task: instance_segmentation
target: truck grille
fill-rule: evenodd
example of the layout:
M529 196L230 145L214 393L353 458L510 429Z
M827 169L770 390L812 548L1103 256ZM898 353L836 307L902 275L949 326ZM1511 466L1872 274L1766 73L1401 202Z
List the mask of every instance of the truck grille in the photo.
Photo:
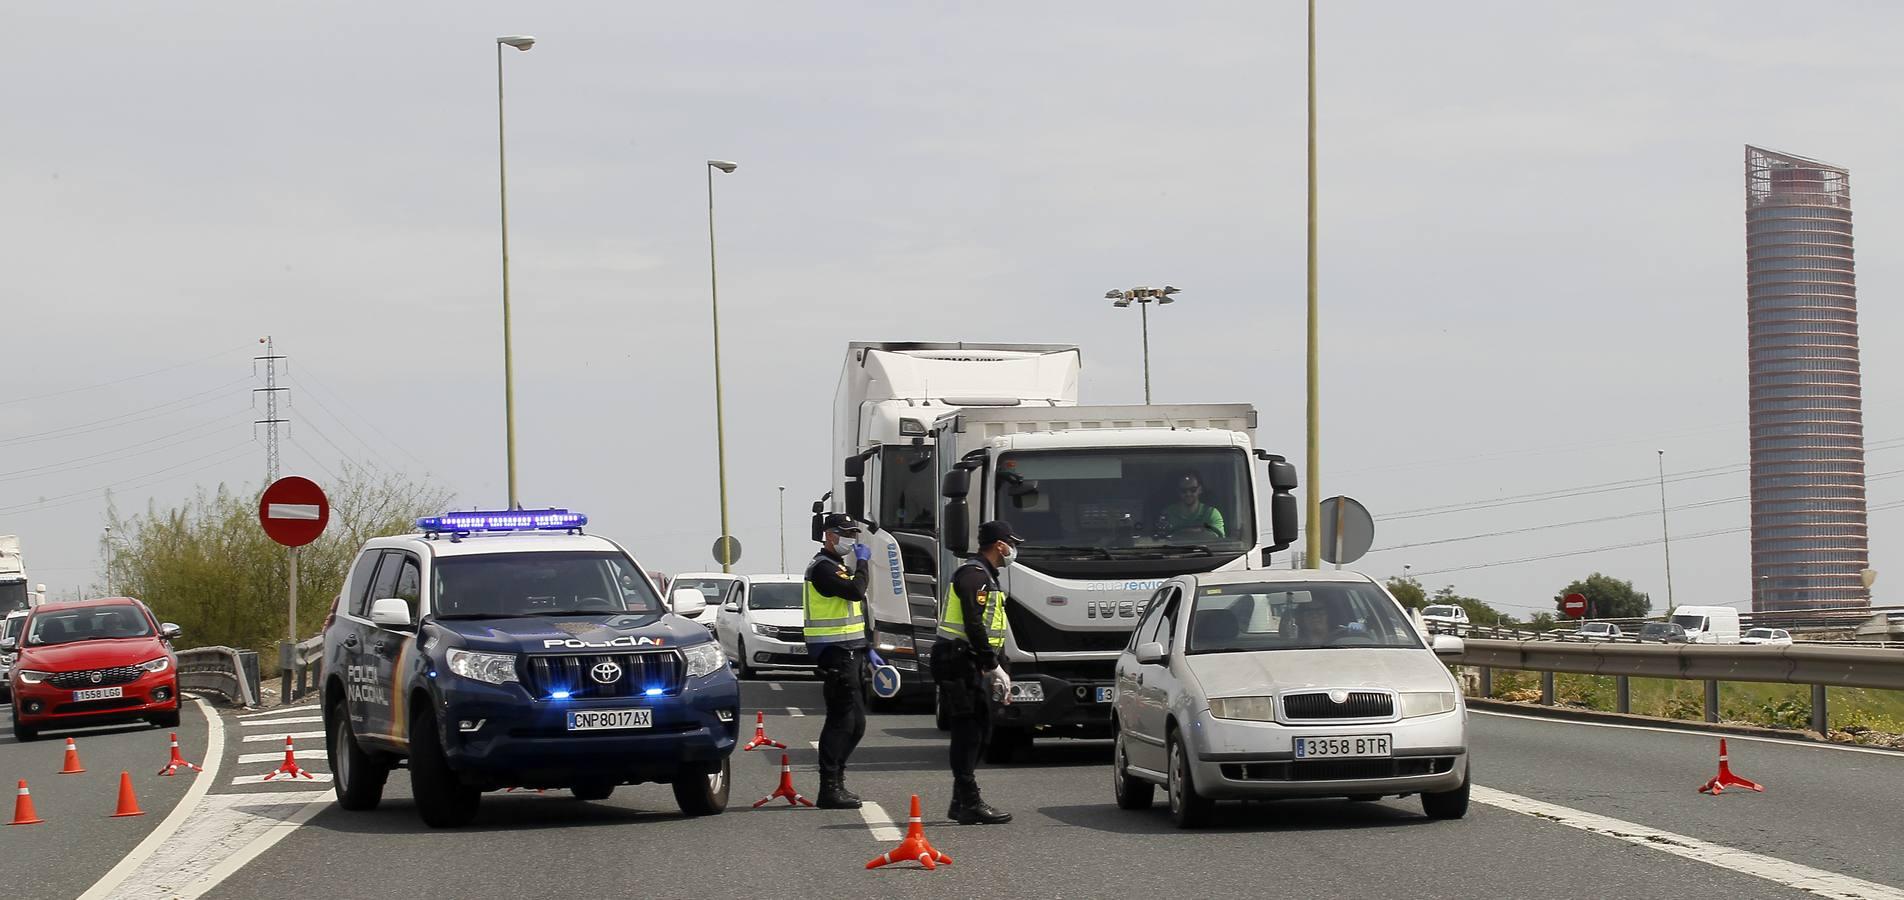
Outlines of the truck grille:
M1012 637L1019 648L1031 652L1100 652L1113 653L1124 649L1136 624L1136 618L1120 620L1125 627L1114 630L1064 630L1050 624L1024 608L1016 599L1007 602L1007 621Z
M555 691L568 691L571 698L586 699L644 696L649 689L660 688L663 694L671 695L680 692L684 683L684 665L679 654L671 650L641 653L532 656L527 661L528 688L536 696L545 696ZM612 674L612 680L603 681Z
M1347 780L1364 780L1445 774L1453 769L1453 757L1419 757L1375 760L1345 760L1333 761L1226 764L1221 767L1225 779L1239 781L1284 781L1297 782Z
M143 670L140 666L133 665L101 669L65 672L54 674L47 679L47 683L55 687L72 690L103 686L112 686L128 684L138 679Z
M1392 694L1368 691L1351 691L1343 703L1335 703L1327 692L1288 694L1283 697L1284 717L1290 720L1324 720L1390 718L1394 715Z

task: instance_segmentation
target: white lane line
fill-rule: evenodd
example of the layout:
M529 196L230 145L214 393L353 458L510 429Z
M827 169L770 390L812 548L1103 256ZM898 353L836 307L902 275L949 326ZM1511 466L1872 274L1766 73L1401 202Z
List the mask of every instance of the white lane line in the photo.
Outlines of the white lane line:
M175 896L181 900L193 900L214 888L317 814L331 806L329 797L308 802L275 824L268 825L262 833L236 852L216 864L203 876Z
M1839 744L1704 731L1700 730L1573 720L1534 715L1501 712L1470 708L1472 714L1543 723L1642 731L1675 735L1762 743L1802 749L1833 750L1883 756L1904 760L1904 754L1896 750L1879 749Z
M206 757L202 762L202 771L191 776L194 780L175 807L158 826L114 867L80 896L79 900L98 900L111 894L157 850L164 846L195 812L217 777L222 763L224 736L224 726L218 713L207 702L192 695L191 700L207 721Z
M891 818L877 802L864 801L860 809L860 814L869 829L874 840L880 842L895 842L902 839L903 833L895 824Z
M293 724L319 722L323 721L323 715L309 715L254 721L245 721L241 723L242 727L249 728L259 728Z
M198 809L178 832L115 888L96 886L86 899L110 897L114 900L174 900L198 897L214 887L331 803L328 793L320 795L307 791L214 794L204 797Z
M768 686L771 691L779 692L784 690L783 686L777 682L769 682Z
M811 749L818 750L820 746L820 742L816 740L817 741L810 741L809 744Z
M292 706L287 706L239 715L235 718L244 719L249 719L276 716L318 709L315 704L308 703Z
M241 754L236 761L240 764L246 764L272 762L281 762L285 756L282 751L270 752ZM307 760L322 761L327 759L327 752L322 749L302 749L294 751L294 758L298 760Z
M241 738L241 742L274 742L282 744L286 737L296 740L324 738L324 731L305 731L303 732L279 732L268 734L255 734L245 735Z
M788 707L786 712L789 717L805 717L806 713L801 709L793 707Z
M1809 893L1840 900L1904 900L1904 891L1872 882L1633 823L1552 804L1481 786L1472 786L1471 799L1478 802L1725 869L1746 874Z
M234 785L269 784L288 786L297 785L317 785L329 783L333 777L330 773L316 772L311 772L312 777L308 779L297 777L286 778L281 776L267 781L270 773L256 775L238 776L231 779L228 783Z

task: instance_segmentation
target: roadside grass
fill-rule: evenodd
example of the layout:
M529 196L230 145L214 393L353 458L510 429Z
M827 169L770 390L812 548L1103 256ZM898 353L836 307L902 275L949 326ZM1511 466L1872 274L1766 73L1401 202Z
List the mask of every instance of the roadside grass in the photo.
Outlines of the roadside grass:
M1735 682L1720 682L1720 718L1725 721L1745 722L1762 726L1802 730L1810 727L1811 689L1806 685ZM1873 731L1893 734L1904 733L1904 692L1858 688L1827 687L1827 710L1832 731ZM1635 714L1686 720L1703 720L1704 713L1703 682L1635 677L1629 684L1630 711ZM1615 678L1561 673L1555 675L1556 702L1602 711L1615 710ZM1539 673L1496 669L1493 674L1493 696L1497 699L1538 701Z

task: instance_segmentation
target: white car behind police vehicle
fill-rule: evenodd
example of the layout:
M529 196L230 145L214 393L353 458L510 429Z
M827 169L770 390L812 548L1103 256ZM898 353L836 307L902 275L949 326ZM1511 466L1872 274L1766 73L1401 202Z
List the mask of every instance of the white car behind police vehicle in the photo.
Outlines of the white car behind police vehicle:
M1330 796L1363 799L1420 794L1426 815L1443 820L1464 817L1469 799L1467 712L1456 682L1436 653L1461 653L1462 640L1446 635L1423 639L1394 598L1367 576L1343 572L1252 570L1172 578L1153 596L1116 668L1113 773L1115 798L1124 809L1148 809L1157 786L1166 788L1172 814L1180 828L1206 824L1216 800Z
M717 639L743 679L755 678L761 669L813 669L814 665L805 643L802 598L804 578L798 575L774 574L744 576L738 590L721 609L715 627Z
M706 605L699 613L687 617L704 626L711 632L715 631L717 619L720 610L737 590L741 580L741 576L731 574L694 572L675 575L663 593L670 598L679 590L692 589L702 594Z

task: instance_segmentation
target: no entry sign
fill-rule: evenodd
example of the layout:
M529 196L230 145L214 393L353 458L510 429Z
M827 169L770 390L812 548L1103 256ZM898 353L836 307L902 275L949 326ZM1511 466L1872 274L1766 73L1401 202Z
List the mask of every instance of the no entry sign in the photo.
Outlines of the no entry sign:
M1583 594L1577 593L1567 594L1563 599L1562 608L1564 613L1571 618L1579 618L1586 613L1588 606L1588 600Z
M304 477L291 476L282 478L268 486L260 498L259 519L265 533L275 541L288 547L298 547L311 543L322 533L328 521L329 511L328 500L320 487Z

